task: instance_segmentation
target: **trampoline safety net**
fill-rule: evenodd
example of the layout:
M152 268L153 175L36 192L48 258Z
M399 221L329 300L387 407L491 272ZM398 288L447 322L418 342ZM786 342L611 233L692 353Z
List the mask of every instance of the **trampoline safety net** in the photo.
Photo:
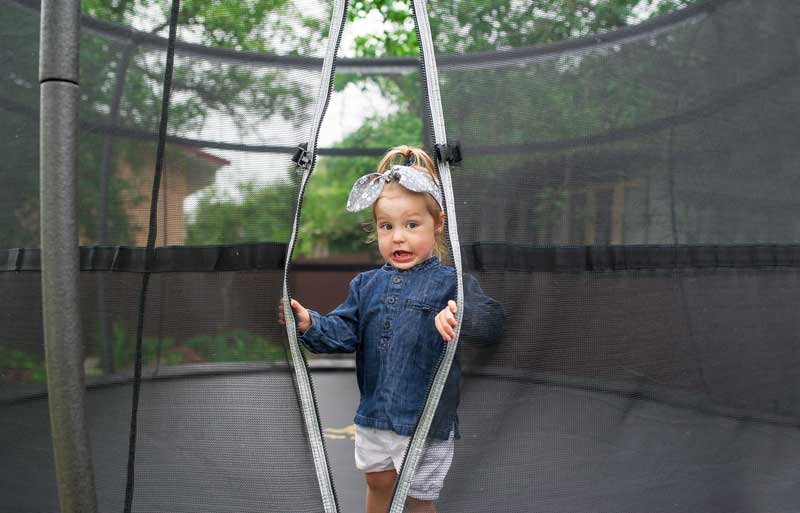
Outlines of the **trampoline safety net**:
M434 61L448 143L458 141L463 159L451 169L452 197L446 208L459 237L449 243L460 255L466 316L440 400L427 405L436 420L458 409L454 457L435 508L438 512L645 513L794 513L800 505L800 238L800 114L800 5L794 0L708 0L633 27L547 45L529 46L522 23L516 37L468 30L496 3L520 10L525 2L427 0L433 53L423 53L422 83ZM318 475L329 464L314 451L314 439L303 391L307 369L292 362L292 340L276 317L296 209L304 182L291 157L298 143L309 142L326 75L323 65L334 12L333 1L281 1L257 31L271 31L270 45L243 36L229 51L202 44L196 30L178 30L164 159L157 199L151 197L168 41L130 20L102 21L84 13L81 37L80 190L81 297L88 417L99 510L103 512L343 512L341 497L329 505ZM44 371L38 196L38 1L0 0L0 111L3 119L0 226L0 512L56 512L58 507ZM274 206L250 242L223 226L211 244L192 243L184 199L216 181L231 164L264 193L261 200ZM435 428L414 437L436 451ZM134 379L137 342L141 349L141 380ZM487 299L483 304L470 303L477 284ZM156 227L155 249L146 246L151 223ZM427 109L421 126L437 125Z
M453 185L464 272L475 275L486 293L504 306L504 335L497 340L484 328L466 325L459 342L461 439L439 503L439 511L634 512L787 512L796 510L800 500L797 472L800 467L800 354L795 306L799 298L797 188L799 184L796 117L800 114L799 5L795 2L712 1L644 26L542 48L507 47L484 58L497 47L458 28L482 16L486 2L433 0L428 3L448 140L460 140L464 163L453 170Z

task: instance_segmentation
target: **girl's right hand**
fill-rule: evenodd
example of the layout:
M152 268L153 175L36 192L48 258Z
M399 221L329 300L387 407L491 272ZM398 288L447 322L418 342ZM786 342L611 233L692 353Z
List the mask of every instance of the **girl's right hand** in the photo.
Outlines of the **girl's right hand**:
M294 313L296 324L296 328L303 334L310 328L311 324L310 314L308 312L297 300L291 299L290 304ZM278 304L279 324L283 326L285 322L283 310L283 300Z

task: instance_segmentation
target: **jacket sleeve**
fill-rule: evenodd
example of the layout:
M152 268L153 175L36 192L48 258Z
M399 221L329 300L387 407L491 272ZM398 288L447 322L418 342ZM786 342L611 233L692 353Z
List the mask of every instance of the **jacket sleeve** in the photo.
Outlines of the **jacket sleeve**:
M496 301L484 293L475 277L469 274L464 274L462 279L464 288L464 314L462 324L462 334L467 343L487 346L496 344L503 336L505 330L506 316L503 307Z
M348 295L344 303L339 306L324 317L314 310L308 310L311 317L311 327L298 340L310 351L314 353L347 353L354 352L359 344L359 275L350 281Z

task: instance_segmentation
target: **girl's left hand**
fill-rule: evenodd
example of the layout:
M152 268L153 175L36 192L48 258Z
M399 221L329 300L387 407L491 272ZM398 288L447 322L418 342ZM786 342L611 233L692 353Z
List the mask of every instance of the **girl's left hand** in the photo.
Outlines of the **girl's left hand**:
M450 300L448 302L448 306L438 313L435 318L435 322L436 328L446 343L455 338L455 332L454 328L458 325L455 316L457 309L456 301Z

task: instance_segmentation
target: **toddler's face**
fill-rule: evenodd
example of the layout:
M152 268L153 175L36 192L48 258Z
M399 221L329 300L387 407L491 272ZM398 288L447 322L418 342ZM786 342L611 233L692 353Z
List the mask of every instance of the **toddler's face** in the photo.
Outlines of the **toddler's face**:
M398 269L405 270L411 268L432 256L437 234L443 229L443 217L436 221L427 208L423 194L413 193L401 186L391 183L385 186L379 198L374 205L379 252L386 262Z

